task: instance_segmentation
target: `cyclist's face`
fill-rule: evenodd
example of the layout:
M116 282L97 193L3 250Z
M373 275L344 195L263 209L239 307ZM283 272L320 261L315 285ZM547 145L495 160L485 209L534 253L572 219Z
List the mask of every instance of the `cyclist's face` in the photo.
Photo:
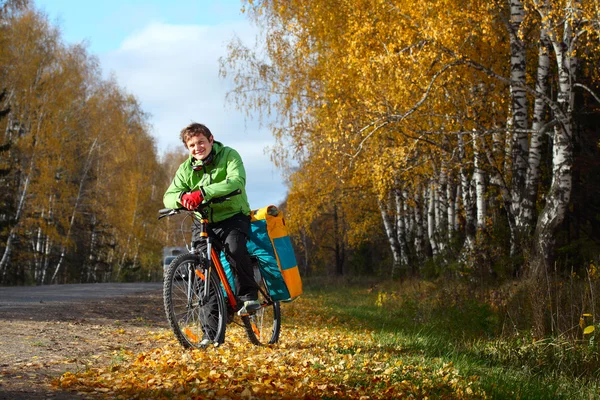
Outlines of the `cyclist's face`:
M186 142L187 147L191 155L197 160L202 160L206 158L210 153L212 149L214 139L211 135L210 139L207 139L204 135L200 134L201 135L194 136L188 139Z

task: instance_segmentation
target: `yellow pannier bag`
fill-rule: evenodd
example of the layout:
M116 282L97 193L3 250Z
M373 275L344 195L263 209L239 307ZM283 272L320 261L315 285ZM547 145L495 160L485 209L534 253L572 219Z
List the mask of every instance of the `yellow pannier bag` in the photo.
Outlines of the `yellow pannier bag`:
M258 259L260 268L270 293L274 300L281 301L290 301L302 294L302 283L295 255L282 212L275 206L272 205L251 211L251 230L249 240L247 244L249 253Z

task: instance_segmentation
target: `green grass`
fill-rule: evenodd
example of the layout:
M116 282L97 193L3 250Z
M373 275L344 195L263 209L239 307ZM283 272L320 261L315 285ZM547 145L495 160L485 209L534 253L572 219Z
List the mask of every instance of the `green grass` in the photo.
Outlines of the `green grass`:
M501 317L488 305L459 290L445 290L430 282L387 283L375 284L319 281L305 281L305 296L318 296L325 305L327 312L339 322L369 329L380 346L398 349L392 356L407 362L418 361L432 365L451 363L460 370L461 376L472 377L492 399L586 399L600 398L598 349L574 344L565 340L554 338L536 342L525 332L520 335L507 338L501 336Z

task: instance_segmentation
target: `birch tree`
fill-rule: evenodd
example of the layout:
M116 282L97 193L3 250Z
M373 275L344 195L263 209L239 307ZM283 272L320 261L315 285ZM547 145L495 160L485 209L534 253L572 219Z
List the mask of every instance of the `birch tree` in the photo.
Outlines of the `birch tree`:
M282 153L301 160L305 171L318 162L338 176L327 181L346 191L358 183L361 191L377 197L382 228L386 231L395 271L403 261L398 227L406 227L404 209L414 217L406 236L414 239L407 254L423 254L428 247L435 255L446 249L455 226L463 243L463 255L481 251L492 244L480 241L479 233L495 224L506 224L510 234L509 256L543 260L545 267L551 262L555 238L569 202L574 127L573 102L576 89L597 95L577 81L576 58L584 54L590 66L598 44L597 2L513 0L505 1L431 2L425 10L406 2L292 1L245 2L246 12L262 27L265 58L239 41L231 42L229 55L223 62L224 77L232 70L236 86L231 95L240 107L278 114L272 128L281 145L291 143L291 148L278 147ZM540 178L545 156L542 147L546 136L550 136L552 173L552 184L546 188ZM299 208L311 201L308 185L294 185L289 204ZM389 200L397 181L412 183L399 189L409 191L401 200L412 199L399 208ZM533 263L525 269L537 276L547 270ZM542 206L542 213L536 217L537 207ZM452 176L458 187L453 191ZM468 256L459 260L469 264Z
M46 116L47 108L51 106L49 96L45 96L39 92L48 77L47 70L51 68L57 45L57 32L50 29L45 21L32 11L27 11L21 16L15 16L7 27L6 40L11 44L5 62L14 67L9 69L5 77L11 84L5 104L12 111L8 114L4 142L13 143L13 151L17 154L15 166L19 171L19 178L16 189L16 205L14 214L9 217L11 222L0 264L0 274L4 277L12 253L14 241L23 225L23 217L27 207L27 200L32 181L36 178L36 163L40 161L34 155L43 150L43 123Z
M31 7L15 8L16 2L2 2L2 24L0 28L0 75L3 86L0 109L5 117L0 120L0 147L3 191L0 238L0 281L5 284L21 283L78 282L90 279L112 280L139 277L150 278L153 269L160 270L160 250L165 238L154 217L154 210L161 208L161 185L167 186L165 170L158 161L147 117L133 96L127 94L112 81L103 82L97 60L88 54L84 46L63 46L57 29L49 24L46 17ZM114 276L112 267L118 258L127 271L123 276Z

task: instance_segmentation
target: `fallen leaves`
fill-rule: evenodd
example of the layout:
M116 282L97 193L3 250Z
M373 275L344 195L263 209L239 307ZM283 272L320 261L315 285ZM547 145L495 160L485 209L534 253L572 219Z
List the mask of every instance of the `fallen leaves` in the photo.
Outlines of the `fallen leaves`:
M250 344L242 328L232 323L228 327L225 344L219 347L200 350L184 350L169 333L148 332L146 340L155 340L160 347L138 354L119 352L118 365L93 367L75 373L67 372L53 383L57 386L100 397L129 398L203 398L230 399L318 399L322 398L375 399L402 397L485 398L485 394L477 389L477 379L463 378L452 364L428 363L424 360L409 362L399 358L400 348L379 345L370 331L357 328L356 320L342 323L331 317L318 297L307 295L283 307L283 322L280 344L258 347Z

